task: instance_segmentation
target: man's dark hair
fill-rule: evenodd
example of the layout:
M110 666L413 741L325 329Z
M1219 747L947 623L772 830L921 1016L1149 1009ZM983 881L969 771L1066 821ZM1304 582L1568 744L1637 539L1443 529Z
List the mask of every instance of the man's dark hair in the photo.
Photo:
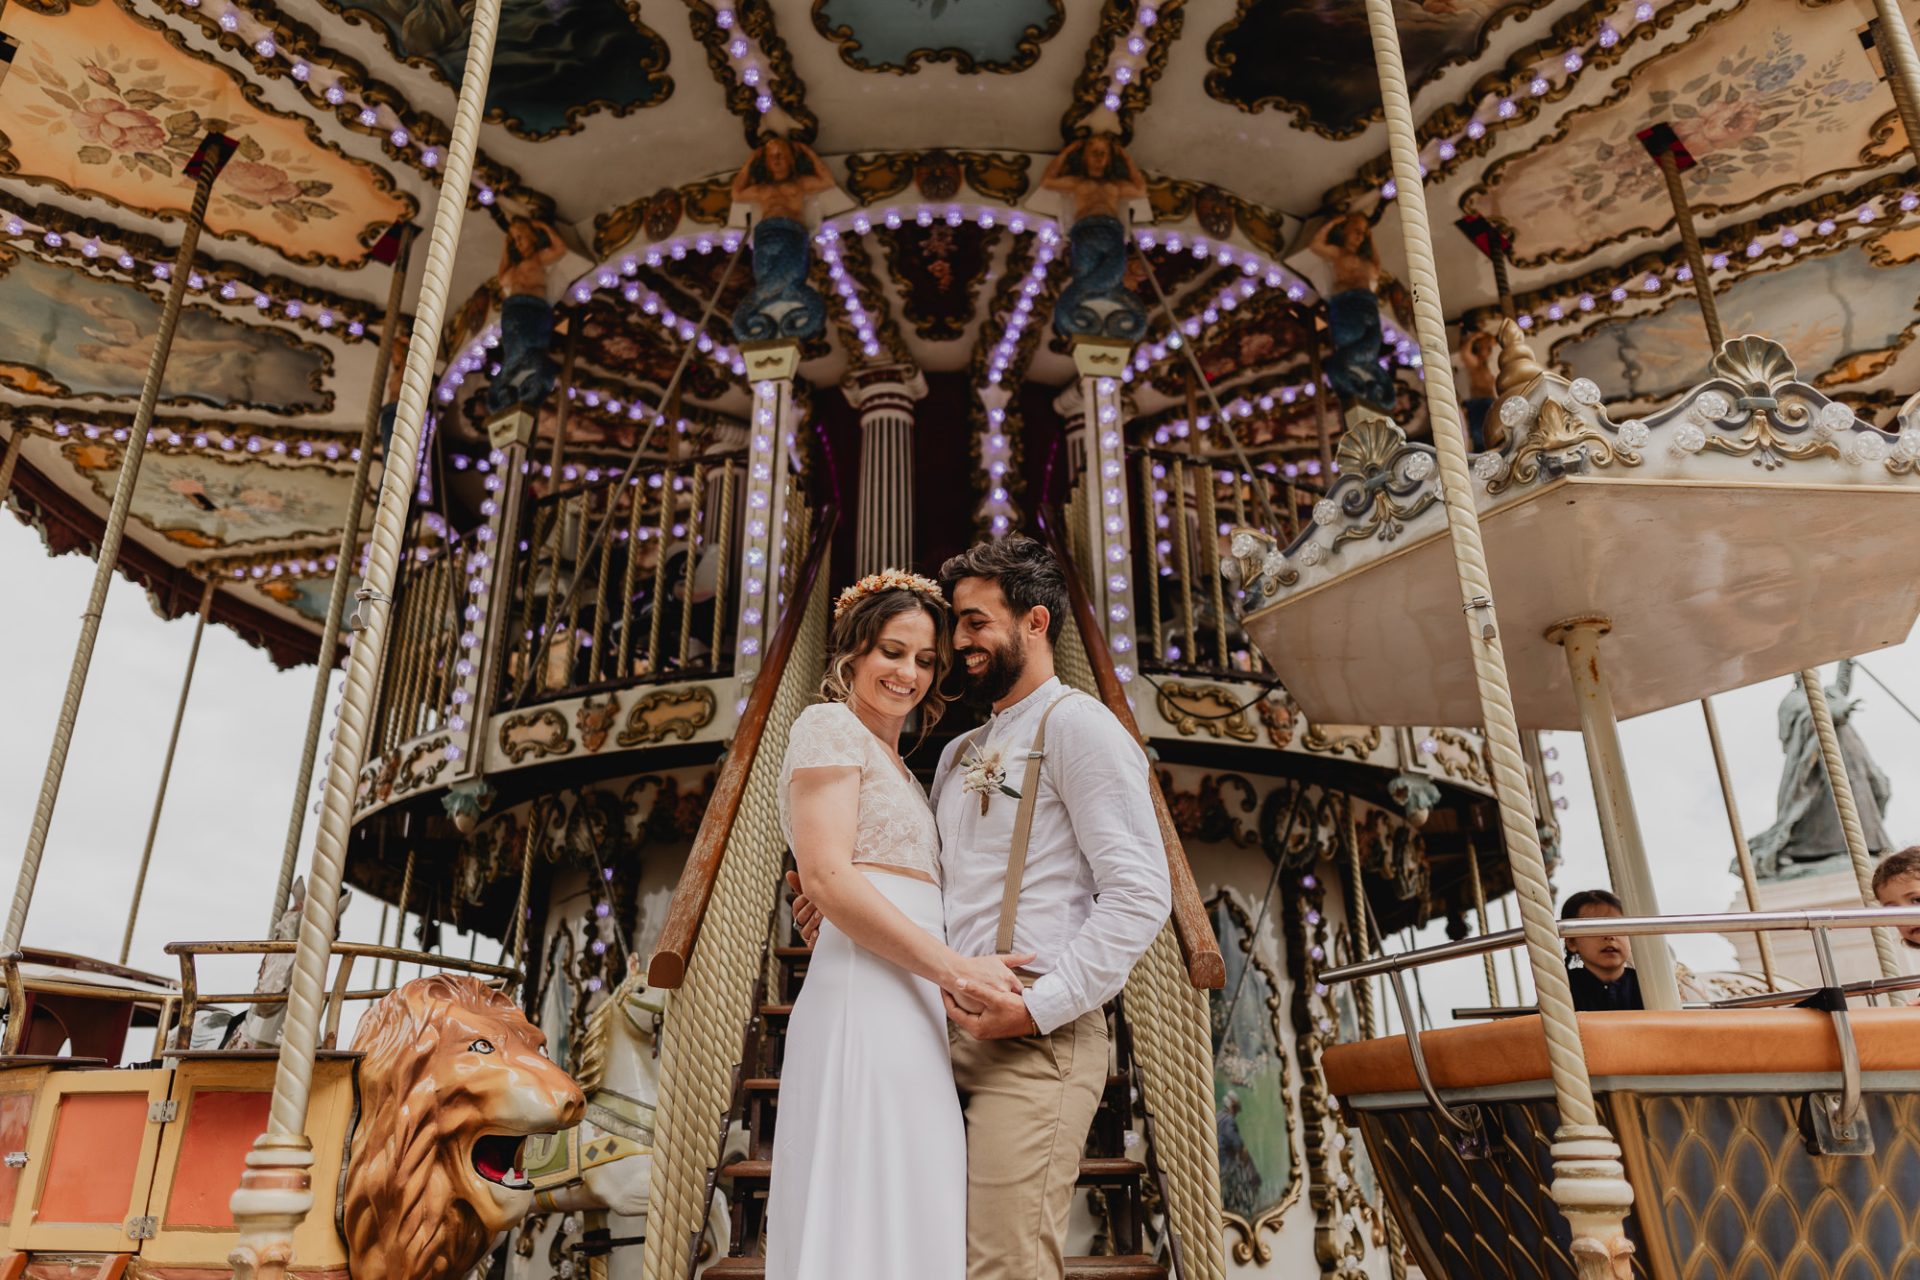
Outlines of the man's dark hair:
M1048 644L1056 644L1069 609L1069 592L1064 567L1041 543L1021 535L1011 535L1000 540L982 542L947 560L940 569L940 585L950 601L956 584L963 579L977 578L995 581L1016 617L1040 605L1049 610Z

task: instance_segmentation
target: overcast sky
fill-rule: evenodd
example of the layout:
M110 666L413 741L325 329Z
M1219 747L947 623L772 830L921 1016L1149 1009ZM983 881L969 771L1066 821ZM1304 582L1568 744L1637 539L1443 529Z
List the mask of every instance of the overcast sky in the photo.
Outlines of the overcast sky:
M170 940L261 937L281 854L314 668L277 672L265 655L217 625L206 634L131 960L161 972L178 972L160 950ZM27 943L108 958L116 957L193 626L190 619L162 623L139 590L115 577L26 935ZM48 558L36 534L8 515L0 520L0 576L15 622L0 633L6 731L0 738L0 892L10 901L91 577L92 561L76 556ZM1688 704L1623 725L1635 795L1663 911L1712 912L1728 909L1738 889L1728 832L1698 707ZM1781 763L1775 710L1790 680L1783 678L1716 698L1748 834L1771 824ZM1888 832L1903 843L1920 837L1920 727L1864 676L1853 685L1863 704L1856 723L1894 786ZM1563 894L1607 881L1580 739L1556 733L1565 836L1558 886ZM1865 660L1910 705L1920 708L1920 678L1913 641ZM1438 1015L1456 992L1465 1004L1485 1000L1477 962L1467 962L1454 977L1430 980L1427 999ZM1675 947L1681 959L1703 969L1728 965L1732 948L1717 939L1687 939ZM372 942L381 917L378 905L363 901L350 906L344 936ZM310 855L315 823L310 797L300 867Z

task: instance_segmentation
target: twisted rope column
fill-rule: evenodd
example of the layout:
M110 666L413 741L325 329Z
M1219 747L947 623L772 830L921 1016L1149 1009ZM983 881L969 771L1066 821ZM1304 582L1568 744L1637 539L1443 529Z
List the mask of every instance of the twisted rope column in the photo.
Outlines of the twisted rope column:
M1398 41L1392 0L1365 0L1399 196L1398 203L1442 489L1482 708L1490 764L1532 968L1561 1125L1552 1148L1556 1176L1551 1193L1573 1228L1572 1251L1581 1280L1629 1276L1633 1250L1622 1225L1633 1200L1613 1137L1599 1121L1564 966L1545 863L1541 852L1480 533L1440 299L1409 90Z
M1702 313L1711 352L1718 353L1724 341L1724 337L1703 251L1672 148L1668 147L1660 152L1657 159L1675 216L1685 255L1689 266L1695 293Z
M215 593L215 581L210 577L204 584L171 731L163 761L148 830L136 876L119 958L121 966L127 963L162 812L201 644Z
M0 510L5 508L10 491L13 478L26 437L25 432L16 426L4 456L0 458Z
M1213 1085L1214 1065L1207 995L1189 983L1174 926L1166 924L1134 969L1125 988L1125 1003L1147 1106L1155 1118L1156 1154L1168 1182L1168 1223L1180 1240L1186 1280L1225 1280L1226 1264ZM1098 687L1075 619L1069 614L1056 647L1056 669L1063 682L1097 698Z
M344 517L325 621L317 653L317 671L293 798L291 814L268 922L268 935L288 905L327 699L349 583L352 576L369 474L394 347L397 339L412 233L411 227L400 231L401 240L390 280L386 311L379 341L376 371L370 382L367 409L359 442L359 456Z
M199 173L180 244L174 257L169 284L134 420L121 461L118 478L96 557L96 568L29 833L4 934L0 936L0 954L18 951L51 823L103 613L108 588L118 562L126 522L139 477L151 427L213 185L223 162L209 154ZM25 439L17 427L6 465L11 467Z
M436 357L475 158L481 115L495 46L501 0L476 0L471 35L442 175L393 434L388 449L363 587L369 624L352 647L299 931L267 1132L257 1139L231 1205L240 1240L230 1257L238 1280L282 1280L291 1257L293 1232L311 1207L311 1143L304 1133L324 996L323 986L335 930L356 786L372 727L373 696L388 634L389 615Z
M780 681L682 986L670 994L659 1043L660 1065L647 1237L642 1256L643 1280L678 1280L686 1274L690 1248L707 1221L707 1183L719 1131L731 1101L732 1072L740 1059L743 1026L756 1012L750 1004L767 927L779 890L786 843L779 827L777 781L794 719L816 697L825 655L828 575L820 573L807 603L805 620Z
M1876 45L1880 50L1910 149L1920 161L1920 114L1916 114L1916 108L1920 108L1920 54L1916 53L1913 37L1897 0L1874 0L1878 16L1875 26Z
M1873 868L1830 708L1817 669L1808 668L1798 675L1807 698L1825 769L1833 794L1863 905L1873 907L1878 903L1872 889ZM1882 975L1890 978L1903 976L1904 971L1893 945L1891 929L1875 928L1871 931Z

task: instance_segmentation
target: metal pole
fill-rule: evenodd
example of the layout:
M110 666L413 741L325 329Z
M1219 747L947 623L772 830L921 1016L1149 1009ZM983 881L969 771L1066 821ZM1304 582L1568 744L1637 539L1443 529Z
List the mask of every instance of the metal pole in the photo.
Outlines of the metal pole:
M1659 909L1629 783L1610 687L1600 660L1599 639L1609 626L1604 619L1584 618L1557 624L1547 632L1549 639L1564 646L1589 763L1605 850L1614 889L1621 895L1628 916L1655 916ZM1680 999L1670 951L1664 942L1657 939L1636 950L1635 963L1649 1010L1678 1010Z
M389 628L392 597L433 371L474 165L480 121L494 51L501 0L476 0L471 34L437 200L395 424L375 512L368 566L361 591L367 623L350 652L335 746L332 751L288 993L287 1012L267 1130L255 1143L231 1207L239 1238L230 1256L237 1280L282 1280L292 1257L293 1233L312 1205L312 1146L304 1132L324 1000L324 983L335 930L356 786L372 726L372 700Z
M1663 176L1690 269L1693 286L1707 332L1711 352L1717 353L1725 341L1703 252L1672 148L1668 147L1659 152L1656 159Z
M1471 891L1475 902L1480 933L1485 935L1491 932L1477 849L1469 842L1467 850ZM1502 999L1495 959L1489 951L1482 956L1490 1004L1497 1007L1501 1005Z
M575 309L570 311L557 400L554 436L550 446L548 466L551 473L552 486L549 493L562 487L562 473L565 451L565 440L573 391L579 334L584 318L583 313Z
M134 885L119 957L119 964L127 963L162 812L202 640L215 593L215 581L210 577L204 584L173 722L164 757L150 820Z
M1920 161L1920 117L1915 113L1920 104L1920 56L1916 51L1912 34L1897 0L1875 0L1878 17L1873 25L1874 45L1881 51L1882 59L1909 144L1916 158Z
M415 871L416 850L409 847L404 868L402 885L396 907L397 915L393 945L396 950L403 949L405 944L405 927ZM397 956L391 960L388 985L397 987L400 961Z
M1315 408L1315 421L1319 459L1323 470L1323 484L1330 486L1333 457L1333 432L1329 399L1330 394L1324 379L1324 368L1320 334L1313 318L1303 312L1299 312L1308 358L1308 366Z
M1634 1200L1614 1137L1599 1118L1573 1005L1526 771L1480 529L1441 301L1411 96L1399 43L1393 0L1365 0L1398 193L1398 206L1442 492L1482 711L1487 748L1505 843L1519 900L1560 1123L1549 1151L1554 1171L1553 1198L1569 1222L1574 1265L1584 1275L1620 1274L1629 1269L1634 1248L1623 1227Z
M135 417L124 451L115 490L96 557L96 569L29 834L4 935L0 937L0 953L13 953L19 948L60 787L110 583L115 570L152 423L213 184L224 163L224 137L215 145L203 144L191 206L171 270L169 288L159 321Z
M285 844L270 911L268 934L287 908L303 831L307 803L347 594L358 549L358 538L373 451L399 327L413 228L401 228L400 241L390 281L387 305L379 342L376 371L369 390L367 409L359 442L359 455L337 551L337 560L317 656L317 670Z
M1700 701L1734 844L1748 910L1757 912L1761 910L1757 880L1750 847L1740 817L1715 711L1710 697ZM1775 987L1775 961L1770 937L1764 932L1756 932L1754 936L1758 949L1763 971L1769 990Z
M1851 864L1857 880L1863 906L1876 907L1877 900L1872 890L1872 864L1831 712L1818 671L1810 668L1801 672L1799 678L1807 698L1823 761L1833 793ZM1891 929L1874 928L1872 934L1882 975L1890 978L1903 976L1905 971L1894 948Z
M1506 319L1517 321L1517 308L1509 279L1507 263L1499 231L1488 224L1488 254L1491 264L1501 309Z

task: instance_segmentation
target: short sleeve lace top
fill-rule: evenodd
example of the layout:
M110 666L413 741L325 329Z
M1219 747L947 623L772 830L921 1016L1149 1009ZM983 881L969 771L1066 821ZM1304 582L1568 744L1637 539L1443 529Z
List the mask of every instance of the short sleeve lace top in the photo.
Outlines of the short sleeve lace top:
M780 776L779 809L783 835L792 842L790 780L796 769L856 766L861 772L853 861L921 872L939 880L939 838L936 824L924 789L892 759L882 743L844 702L828 702L807 707L794 721Z

